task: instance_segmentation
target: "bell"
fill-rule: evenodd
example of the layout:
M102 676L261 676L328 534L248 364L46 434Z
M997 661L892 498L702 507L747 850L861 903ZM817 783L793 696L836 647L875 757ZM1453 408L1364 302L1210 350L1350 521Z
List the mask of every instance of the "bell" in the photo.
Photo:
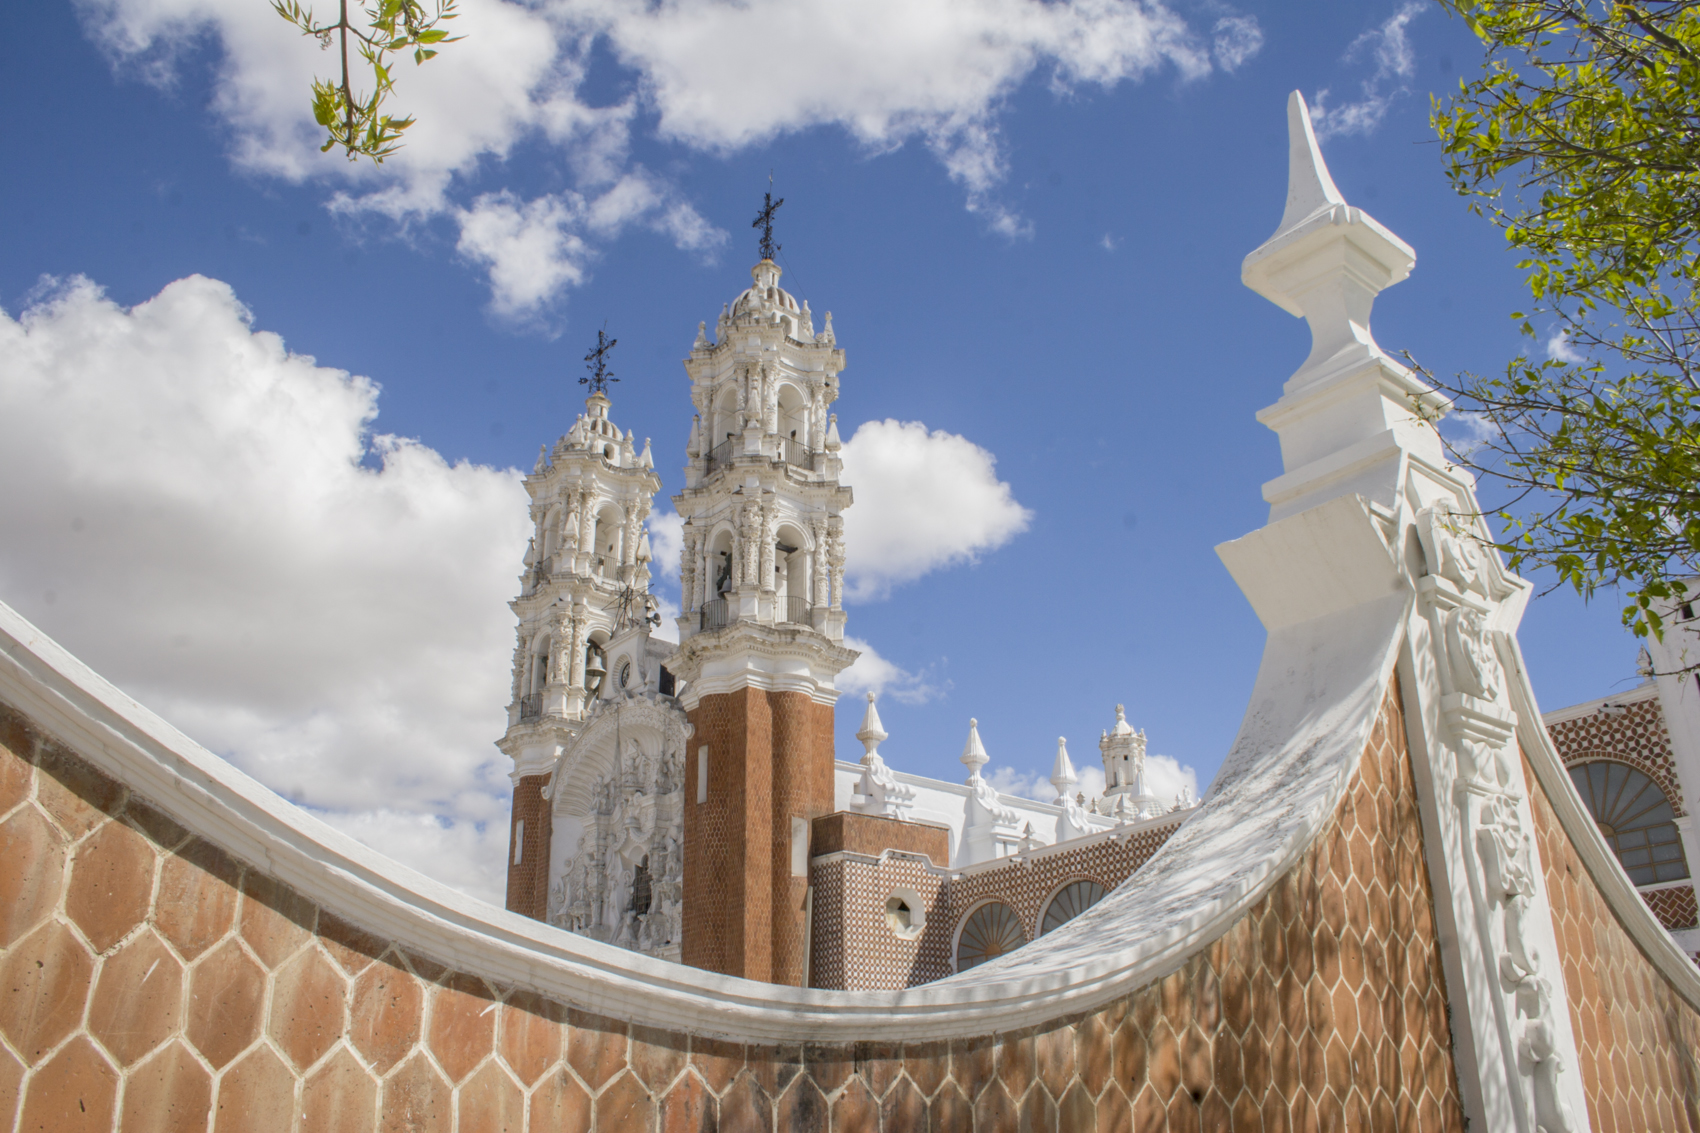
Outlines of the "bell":
M585 668L585 686L587 690L594 691L599 688L606 674L606 669L600 653L594 651L589 654Z

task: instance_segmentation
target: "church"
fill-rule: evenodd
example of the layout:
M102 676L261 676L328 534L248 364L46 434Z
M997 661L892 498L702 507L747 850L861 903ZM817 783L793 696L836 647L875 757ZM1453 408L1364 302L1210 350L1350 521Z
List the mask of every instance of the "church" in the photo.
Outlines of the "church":
M1143 734L1108 704L1098 728L1106 791L1083 798L1076 758L1058 746L1055 805L1001 795L985 780L986 740L967 722L961 783L920 779L886 763L877 704L854 701L861 756L838 761L831 726L846 666L843 514L854 502L831 409L847 364L831 323L784 290L770 255L688 352L692 433L674 503L685 529L677 642L663 640L644 521L661 486L650 447L622 428L602 383L526 480L535 530L518 588L506 752L514 790L506 910L465 895L377 853L240 773L0 603L0 1121L9 1129L279 1131L482 1130L745 1131L1140 1130L1700 1131L1700 984L1689 852L1700 802L1700 684L1678 672L1700 622L1680 609L1642 688L1543 716L1517 638L1532 587L1493 553L1470 476L1450 463L1430 422L1447 402L1374 340L1372 305L1415 268L1416 251L1335 187L1298 92L1289 98L1287 196L1273 233L1241 262L1241 283L1310 326L1310 351L1255 417L1280 437L1280 466L1260 488L1268 522L1215 550L1268 634L1238 733L1200 799L1152 797Z
M692 416L681 490L672 499L683 525L677 644L662 639L645 523L661 485L650 446L614 423L601 335L584 412L553 446L545 446L526 481L534 530L513 608L518 620L507 731L499 745L515 765L507 908L567 930L660 958L769 983L855 990L913 987L1002 955L1085 911L1139 867L1192 812L1190 798L1158 799L1146 785L1145 735L1128 725L1120 705L1100 742L1106 791L1087 800L1063 739L1052 771L1055 805L1000 793L980 774L988 759L975 720L968 721L961 784L899 773L878 752L886 737L871 693L857 735L867 750L855 763L834 757L835 679L858 655L845 646L843 510L853 505L853 485L844 484L835 403L847 362L828 311L818 331L809 305L784 290L772 254L770 194L760 258L748 287L722 308L712 338L700 322L685 365Z

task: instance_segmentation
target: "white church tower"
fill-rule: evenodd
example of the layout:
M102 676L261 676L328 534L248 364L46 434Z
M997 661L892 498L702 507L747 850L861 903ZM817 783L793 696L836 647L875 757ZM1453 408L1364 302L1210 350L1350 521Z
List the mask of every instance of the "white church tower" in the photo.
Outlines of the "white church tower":
M603 339L589 357L598 366L584 411L551 451L545 446L525 484L535 531L525 556L519 596L510 605L518 619L507 730L497 746L514 761L513 837L509 863L508 908L542 918L547 904L550 809L543 792L556 763L582 729L590 701L621 675L607 672L611 643L640 631L646 640L655 604L648 592L650 549L644 524L660 486L647 439L639 452L632 432L622 432L610 417L611 402L603 391L611 378L602 363L612 342ZM637 671L659 674L659 655L671 650L658 643L639 652Z

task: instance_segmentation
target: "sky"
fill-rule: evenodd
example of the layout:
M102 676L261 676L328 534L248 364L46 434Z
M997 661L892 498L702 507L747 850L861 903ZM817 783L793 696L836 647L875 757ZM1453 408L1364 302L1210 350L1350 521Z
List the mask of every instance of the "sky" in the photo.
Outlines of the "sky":
M1425 3L1070 0L672 0L463 0L458 42L424 67L399 66L396 102L419 121L381 169L319 152L307 89L333 62L257 0L82 0L23 5L0 46L0 93L15 112L0 127L0 597L127 691L267 785L377 848L473 894L500 902L510 785L501 753L520 562L529 529L521 475L582 409L581 358L601 327L617 338L612 417L653 444L664 485L652 523L663 599L677 602L675 516L691 414L682 362L698 327L745 287L757 252L751 221L772 178L785 287L833 320L848 362L835 410L846 442L849 635L864 655L841 681L838 757L856 759L863 692L879 692L887 761L900 770L956 780L969 717L976 717L999 784L1042 798L1060 735L1088 785L1117 703L1147 735L1161 791L1206 787L1238 729L1265 635L1212 548L1267 521L1259 486L1281 472L1276 438L1254 420L1309 350L1305 326L1239 284L1240 259L1273 232L1285 201L1286 93L1305 93L1341 192L1417 248L1416 272L1378 300L1373 327L1382 346L1442 373L1495 370L1528 342L1509 317L1527 294L1503 239L1448 188L1428 121L1429 99L1480 66L1480 46L1458 22ZM1560 591L1532 602L1520 635L1538 696L1550 710L1630 686L1636 649L1608 595L1590 605Z

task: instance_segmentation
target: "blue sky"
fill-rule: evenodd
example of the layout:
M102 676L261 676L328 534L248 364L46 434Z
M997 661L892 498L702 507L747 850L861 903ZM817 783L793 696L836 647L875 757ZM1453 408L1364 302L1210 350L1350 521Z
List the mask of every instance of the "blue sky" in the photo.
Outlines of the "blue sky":
M397 87L422 120L411 147L377 174L315 151L304 120L307 76L327 63L258 0L94 0L30 5L13 14L0 79L9 106L0 189L8 236L0 248L0 475L7 477L0 597L214 749L373 844L475 892L491 893L505 835L505 769L490 742L501 730L524 503L513 479L580 409L580 358L604 322L618 338L614 419L653 441L666 494L677 489L690 417L682 359L697 328L746 285L756 246L749 224L773 172L786 287L833 320L849 360L837 409L844 437L871 421L924 422L913 460L960 474L957 530L910 530L880 508L897 491L866 433L860 520L885 549L863 557L848 632L878 652L887 758L900 769L955 779L969 715L1010 780L1047 774L1058 734L1086 766L1119 701L1152 745L1208 781L1237 730L1264 634L1211 548L1266 521L1259 485L1281 472L1275 436L1253 420L1309 349L1306 328L1239 284L1239 260L1273 231L1285 197L1285 94L1320 102L1325 153L1342 192L1417 248L1417 270L1377 303L1377 340L1438 370L1493 369L1522 344L1509 317L1525 294L1502 238L1449 191L1426 119L1429 96L1478 66L1480 50L1463 27L1430 5L1299 3L821 5L466 2L466 40ZM1539 696L1552 709L1630 684L1635 650L1611 603L1556 594L1533 603L1521 635ZM860 704L839 709L839 755L853 759Z

